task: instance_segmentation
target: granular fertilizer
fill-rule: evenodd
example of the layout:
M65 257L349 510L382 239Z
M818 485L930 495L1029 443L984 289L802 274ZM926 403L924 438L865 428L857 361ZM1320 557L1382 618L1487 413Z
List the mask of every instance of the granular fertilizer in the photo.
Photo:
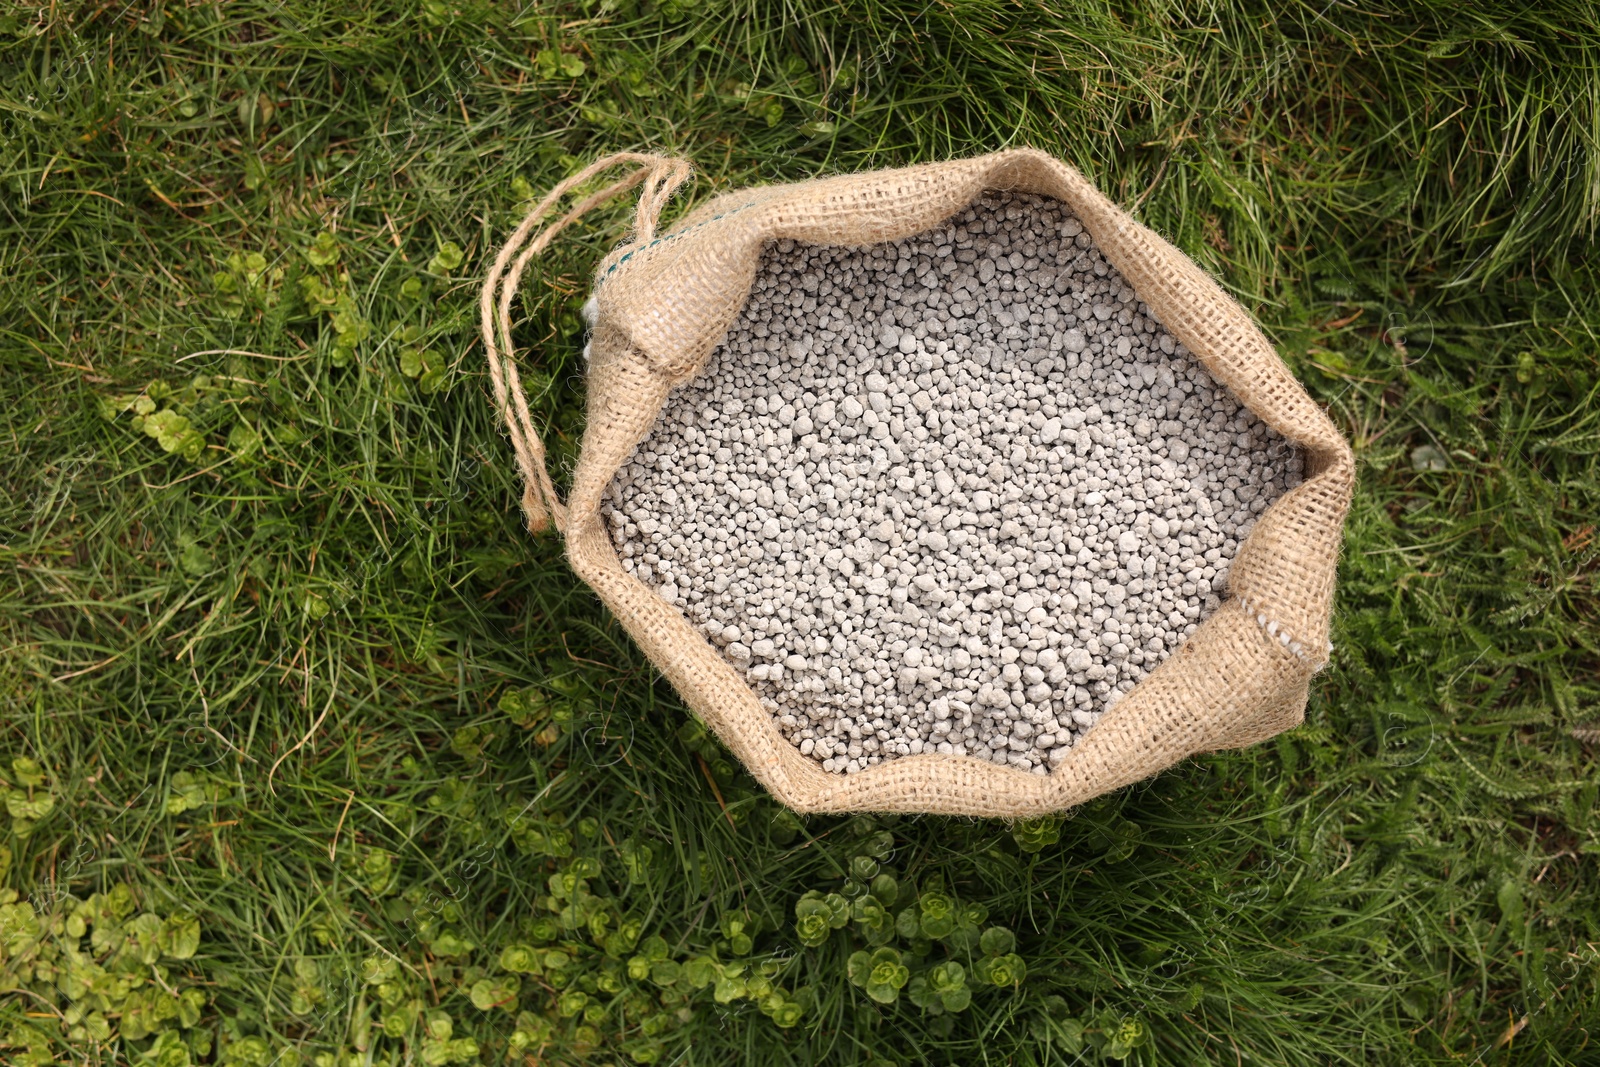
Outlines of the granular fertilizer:
M938 750L1047 774L1100 715L1166 657L1218 606L1230 562L1258 514L1302 475L1301 456L1228 393L1156 320L1059 200L992 192L932 231L900 242L853 248L770 243L747 303L700 375L676 392L613 482L602 508L624 567L681 610L747 678L785 736L827 771L853 772L894 757Z

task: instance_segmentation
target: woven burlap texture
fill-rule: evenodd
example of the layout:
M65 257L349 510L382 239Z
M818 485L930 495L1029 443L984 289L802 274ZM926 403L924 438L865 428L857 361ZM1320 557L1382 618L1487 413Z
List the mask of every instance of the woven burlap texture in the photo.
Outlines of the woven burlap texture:
M571 564L701 719L781 802L799 812L887 811L1015 818L1055 813L1163 770L1189 755L1254 744L1302 721L1310 677L1326 663L1336 564L1355 474L1349 445L1289 371L1244 309L1182 253L1106 199L1077 170L1038 150L1014 149L972 158L725 193L700 206L662 235L654 236L654 215L686 173L678 160L629 156L642 170L612 189L650 179L635 238L607 255L595 274L596 315L587 378L587 421L564 515L549 489L547 510L531 489L523 500L532 529L554 514L564 532ZM744 679L673 606L624 570L599 515L602 493L653 424L672 391L698 372L746 303L765 244L781 237L818 245L859 246L901 239L932 229L989 190L1012 190L1063 200L1161 323L1266 424L1305 450L1307 478L1264 511L1230 567L1229 598L1173 654L1101 718L1048 777L968 757L928 754L896 758L852 775L828 774L785 739ZM487 288L484 329L492 364L501 358L492 341ZM544 450L533 441L541 478ZM499 400L514 425L516 412Z

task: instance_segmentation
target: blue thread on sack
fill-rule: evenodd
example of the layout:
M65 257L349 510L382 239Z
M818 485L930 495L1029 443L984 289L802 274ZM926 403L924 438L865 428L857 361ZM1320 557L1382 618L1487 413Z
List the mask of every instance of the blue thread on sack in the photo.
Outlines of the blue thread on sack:
M608 267L602 277L602 281L624 263L633 257L636 253L645 251L668 240L683 236L708 224L728 217L755 205L753 201L695 224L683 230L670 233L654 239L644 246L626 252L614 263Z

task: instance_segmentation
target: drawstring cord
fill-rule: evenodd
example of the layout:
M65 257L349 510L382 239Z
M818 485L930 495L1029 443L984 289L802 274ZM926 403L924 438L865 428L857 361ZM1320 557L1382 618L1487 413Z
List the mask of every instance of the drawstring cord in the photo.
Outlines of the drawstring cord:
M528 530L537 534L553 523L558 531L565 529L566 513L547 471L545 447L534 426L517 369L511 330L511 309L520 280L530 261L547 247L562 229L595 207L643 183L635 215L634 241L649 242L664 204L691 174L687 160L646 153L617 153L598 160L555 186L527 215L501 249L490 270L480 299L481 327L497 410L506 422L524 485L522 504ZM534 235L535 228L550 214L561 197L596 174L626 162L639 165L634 172L582 200L558 220Z

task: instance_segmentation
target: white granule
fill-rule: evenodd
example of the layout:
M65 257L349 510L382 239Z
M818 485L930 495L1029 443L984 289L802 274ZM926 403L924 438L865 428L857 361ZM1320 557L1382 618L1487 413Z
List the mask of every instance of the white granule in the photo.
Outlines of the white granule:
M1171 653L1219 603L1230 561L1264 507L1301 478L1300 455L1242 406L1160 325L1058 200L991 193L935 230L903 241L862 248L769 244L747 304L699 378L677 390L610 488L602 510L625 567L679 608L750 682L786 737L826 770L851 773L887 759L937 750L1047 773L1110 706Z

